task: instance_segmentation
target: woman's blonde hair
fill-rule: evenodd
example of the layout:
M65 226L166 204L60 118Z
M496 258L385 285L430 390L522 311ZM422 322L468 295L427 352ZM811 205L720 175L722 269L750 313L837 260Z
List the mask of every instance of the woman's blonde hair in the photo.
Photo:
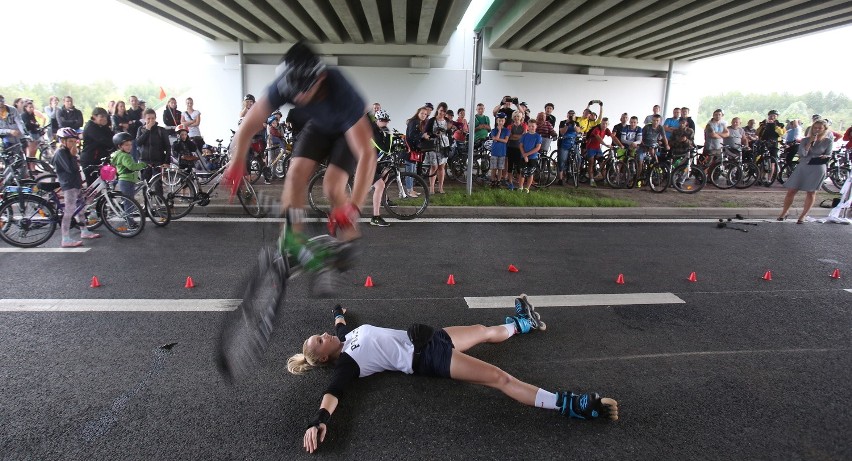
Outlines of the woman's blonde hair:
M307 338L303 344L302 353L293 354L287 361L287 368L290 373L300 375L314 368L327 365L327 362L322 362L315 352L308 348L308 341Z

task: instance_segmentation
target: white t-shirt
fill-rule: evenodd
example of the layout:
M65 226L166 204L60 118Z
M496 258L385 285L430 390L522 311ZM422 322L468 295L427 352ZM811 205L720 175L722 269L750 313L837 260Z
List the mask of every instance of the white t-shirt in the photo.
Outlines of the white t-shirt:
M191 121L195 120L200 116L200 112L198 110L194 110L191 112L184 111L183 116L187 121ZM198 126L189 126L188 129L188 137L201 137L200 130Z
M724 120L720 120L719 122L715 122L711 120L707 126L709 130L715 133L719 134L725 131L727 125ZM721 150L723 138L714 138L707 136L705 144L707 149L714 150Z
M413 374L412 363L414 347L409 339L406 331L383 328L370 325L363 325L346 334L342 351L348 355L357 363L360 369L359 378L383 371L400 371L407 374Z

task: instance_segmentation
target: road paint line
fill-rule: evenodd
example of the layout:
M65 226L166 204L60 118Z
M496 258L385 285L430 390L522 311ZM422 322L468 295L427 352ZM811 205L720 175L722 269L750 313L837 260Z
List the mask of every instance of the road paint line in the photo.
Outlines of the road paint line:
M242 300L236 299L1 299L0 304L0 312L221 312L235 310Z
M537 307L565 307L588 306L660 304L681 304L686 302L672 293L627 293L623 294L597 294L528 296L530 303ZM464 297L470 309L509 308L514 306L514 296L495 296L493 297Z
M848 352L852 351L852 349L846 348L802 348L800 349L774 349L740 350L702 351L647 354L616 356L573 358L569 358L561 359L562 362L569 363L601 362L610 361L622 361L677 358L705 357L745 355L771 355L829 353ZM527 364L535 364L539 362L523 361Z
M0 248L0 253L81 253L88 252L91 248L80 247L66 248L23 248L11 247L9 248Z
M394 218L384 218L388 222L417 224L436 223L643 223L652 224L675 223L717 223L719 218L582 218L554 218L543 217L539 218L419 218L412 220L401 220ZM220 217L187 216L178 220L173 220L172 223L189 222L247 223L281 223L285 220L281 218ZM327 222L325 218L307 218L306 222L314 223ZM737 222L754 222L769 223L768 221L755 219ZM359 222L368 223L370 218L360 218Z
M845 291L852 293L852 289L845 289Z

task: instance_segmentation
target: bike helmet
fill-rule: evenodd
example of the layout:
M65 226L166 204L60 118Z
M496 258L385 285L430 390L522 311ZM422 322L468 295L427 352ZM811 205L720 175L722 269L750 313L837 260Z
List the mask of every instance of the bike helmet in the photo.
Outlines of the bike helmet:
M214 147L213 146L208 144L204 144L201 149L204 150L208 150L213 151L214 149Z
M121 132L116 134L112 137L112 141L115 146L118 147L124 143L129 141L133 141L133 136L126 132Z
M56 136L61 139L70 138L77 138L78 134L77 130L69 127L65 127L58 130Z
M282 81L286 84L291 96L305 91L313 86L320 74L325 71L325 65L321 58L304 42L299 41L292 46L284 56L283 61L283 67L281 71Z
M379 109L379 110L375 112L375 116L376 120L390 121L390 117L388 113L384 110L383 109Z
M779 115L779 113L778 111L773 109L774 110L770 110L767 115Z
M266 124L271 125L275 120L276 122L277 118L275 115L271 115L267 118L266 123Z
M244 101L250 101L248 100L255 102L256 100L254 95L250 94L246 94L244 98Z
M182 124L175 126L175 133L178 134L182 131L184 131L188 132L188 129Z

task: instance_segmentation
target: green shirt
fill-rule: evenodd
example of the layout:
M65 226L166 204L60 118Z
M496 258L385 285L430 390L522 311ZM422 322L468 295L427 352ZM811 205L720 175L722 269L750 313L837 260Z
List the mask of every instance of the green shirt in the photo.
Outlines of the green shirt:
M138 171L147 167L147 163L138 163L134 161L130 155L120 150L118 150L111 155L111 164L116 168L118 176L118 180L133 182L137 182L139 179Z
M490 130L490 118L486 115L474 115L474 123L475 133L474 140L477 141L488 138L488 135ZM482 124L489 125L489 128L485 129L480 129L475 127Z

